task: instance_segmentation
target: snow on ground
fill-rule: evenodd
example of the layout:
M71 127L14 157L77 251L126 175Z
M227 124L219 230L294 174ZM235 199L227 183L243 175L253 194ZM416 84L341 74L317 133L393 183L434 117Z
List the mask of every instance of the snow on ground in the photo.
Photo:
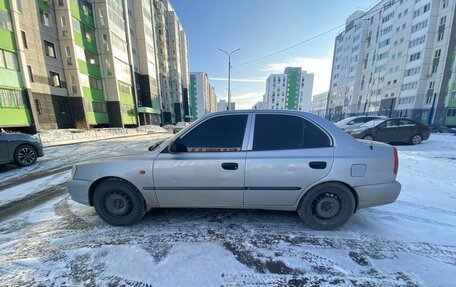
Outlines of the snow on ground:
M358 211L346 225L336 231L313 231L304 226L294 212L206 209L169 209L153 210L138 224L132 227L111 227L100 220L92 208L74 202L67 196L62 196L0 224L0 276L4 285L71 285L200 286L452 286L456 272L456 180L454 176L456 153L456 136L432 135L430 139L417 146L398 146L400 158L399 180L403 187L397 203Z
M33 195L51 187L65 182L69 180L71 176L71 171L65 171L60 173L40 178L39 179L15 186L14 188L11 188L0 191L0 208L3 206L12 202L21 200L25 198Z
M171 136L171 134L166 133L162 134L154 134L123 138L104 140L70 145L49 147L44 148L45 155L37 160L35 164L31 166L22 168L12 165L0 166L0 183L13 180L19 180L24 177L50 170L72 166L75 163L91 159L118 155L127 153L133 153L147 150L147 148L155 142Z

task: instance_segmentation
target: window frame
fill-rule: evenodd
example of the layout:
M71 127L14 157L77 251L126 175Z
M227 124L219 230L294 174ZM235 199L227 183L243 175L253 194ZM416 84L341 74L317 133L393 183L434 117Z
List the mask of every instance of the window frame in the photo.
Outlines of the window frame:
M242 115L247 116L246 125L243 137L243 141L242 143L241 150L235 152L243 152L247 151L247 149L250 137L250 133L252 126L252 117L253 117L252 113L246 112L240 113L218 114L205 117L200 120L196 121L191 125L187 128L178 133L174 138L172 138L170 142L182 139L193 130L198 127L202 124L207 121L218 117L233 116L238 116ZM167 145L160 153L164 153L168 152ZM192 153L202 153L197 151L198 152L189 152ZM232 153L232 151L225 151L228 153ZM224 152L222 151L214 151L217 152ZM208 152L203 152L206 153Z
M312 124L326 134L329 139L330 143L328 147L317 147L320 148L334 148L334 140L330 133L319 124L313 120L300 114L290 113L286 113L278 112L280 113L272 112L274 113L263 112L260 112L252 114L252 119L250 125L250 132L249 139L247 147L247 150L251 152L271 152L284 151L295 150L297 149L289 149L271 150L253 151L253 144L255 131L255 127L256 115L289 116L294 116L302 119L307 121ZM308 150L315 148L301 148L297 150Z

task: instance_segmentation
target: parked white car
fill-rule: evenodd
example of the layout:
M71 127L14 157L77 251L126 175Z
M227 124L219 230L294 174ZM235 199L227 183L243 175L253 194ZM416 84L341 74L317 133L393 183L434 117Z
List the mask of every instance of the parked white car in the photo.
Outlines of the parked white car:
M364 124L373 120L380 119L385 119L388 117L380 116L358 116L354 117L349 117L342 120L334 124L343 130L349 129L353 129L359 127Z

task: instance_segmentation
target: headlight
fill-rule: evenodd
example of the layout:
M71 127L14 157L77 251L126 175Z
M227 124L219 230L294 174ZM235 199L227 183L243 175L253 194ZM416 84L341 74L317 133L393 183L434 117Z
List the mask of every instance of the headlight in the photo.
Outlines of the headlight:
M71 173L71 177L73 180L77 171L77 165L73 165Z

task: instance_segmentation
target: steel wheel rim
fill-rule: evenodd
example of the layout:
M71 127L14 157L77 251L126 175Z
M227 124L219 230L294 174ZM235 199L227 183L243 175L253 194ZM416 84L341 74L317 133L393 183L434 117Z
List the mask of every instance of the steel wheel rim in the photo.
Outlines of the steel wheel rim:
M30 164L34 162L36 158L36 156L35 151L28 147L23 147L25 148L21 148L18 153L18 160L23 164Z
M412 138L412 142L415 144L419 144L421 141L421 136L417 135L416 135Z
M340 213L342 205L338 196L332 193L324 193L315 198L312 203L312 214L317 217L321 219L331 219L335 217Z
M124 192L119 190L115 190L108 193L105 198L105 206L107 211L112 215L118 217L120 217L130 213L133 208L133 204L132 200L129 195Z

